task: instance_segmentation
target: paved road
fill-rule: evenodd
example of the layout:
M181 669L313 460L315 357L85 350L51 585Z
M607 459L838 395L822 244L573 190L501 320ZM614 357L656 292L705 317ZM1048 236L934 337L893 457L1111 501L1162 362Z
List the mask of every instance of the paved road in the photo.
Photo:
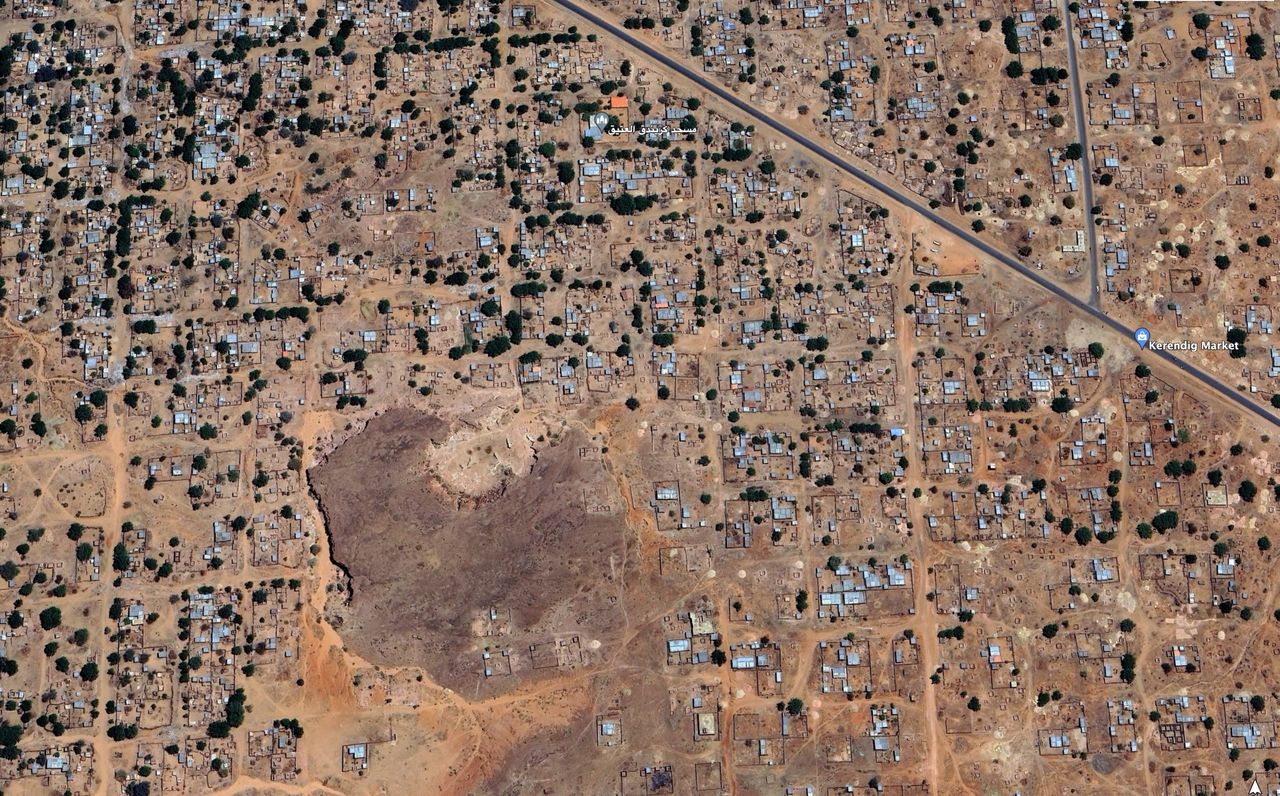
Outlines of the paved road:
M931 221L1001 265L1013 271L1128 340L1132 340L1133 330L1006 253L966 228L935 212L916 196L900 186L886 183L875 175L860 168L815 140L741 99L700 72L693 69L573 0L548 0L554 4L583 19L666 68L676 73L780 135L804 147L817 157ZM1142 356L1161 361L1267 423L1280 427L1280 416L1259 404L1208 372L1167 352L1146 351Z
M1060 0L1067 40L1067 49L1071 79L1072 103L1074 107L1075 124L1082 150L1080 179L1084 198L1083 219L1090 273L1090 304L1097 308L1100 304L1099 257L1096 230L1092 210L1094 203L1092 182L1091 151L1088 139L1088 126L1081 72L1078 63L1073 16L1069 8L1069 0Z

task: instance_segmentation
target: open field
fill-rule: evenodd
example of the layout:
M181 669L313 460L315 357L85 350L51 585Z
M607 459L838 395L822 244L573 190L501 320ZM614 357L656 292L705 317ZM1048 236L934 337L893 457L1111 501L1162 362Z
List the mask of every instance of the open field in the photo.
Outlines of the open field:
M508 616L502 642L542 635L580 637L582 656L592 659L620 629L619 577L623 560L623 528L614 512L591 511L583 496L609 484L602 459L582 456L583 436L571 433L540 448L529 472L508 474L499 485L476 497L452 494L431 473L432 448L451 430L444 421L410 410L395 410L379 416L311 471L310 478L327 520L334 559L349 574L350 602L334 614L338 628L353 651L369 661L390 666L421 665L441 684L464 693L477 693L485 681L481 657L486 617L492 611Z

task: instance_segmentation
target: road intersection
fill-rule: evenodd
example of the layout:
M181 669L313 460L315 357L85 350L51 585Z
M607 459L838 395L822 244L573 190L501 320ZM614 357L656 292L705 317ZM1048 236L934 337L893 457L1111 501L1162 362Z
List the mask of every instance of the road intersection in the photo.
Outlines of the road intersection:
M549 0L553 4L587 22L637 52L677 74L777 134L807 149L810 153L904 207L926 218L982 254L1126 339L1133 340L1136 330L1106 314L1097 304L1096 269L1093 278L1095 284L1091 300L1083 300L1064 287L1047 278L1040 272L933 209L903 186L892 184L830 149L826 145L769 114L613 22L574 0ZM1280 415L1259 404L1202 368L1164 351L1146 350L1141 353L1147 359L1163 363L1217 395L1221 399L1280 429ZM1086 218L1091 222L1091 189L1086 196ZM1078 124L1084 117L1079 98L1075 100ZM1088 180L1087 163L1083 163L1086 184ZM1075 72L1075 59L1073 51L1072 68ZM1091 244L1090 251L1096 256L1096 250ZM1075 76L1072 84L1079 90Z

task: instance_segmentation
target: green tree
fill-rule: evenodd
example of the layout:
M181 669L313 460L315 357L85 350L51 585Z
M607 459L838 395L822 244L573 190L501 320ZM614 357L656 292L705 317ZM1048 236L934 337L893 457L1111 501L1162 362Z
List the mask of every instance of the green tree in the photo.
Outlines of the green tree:
M511 342L509 338L504 335L499 336L491 339L484 345L484 351L490 358L495 358L510 350L511 346Z
M243 689L237 689L228 700L226 707L226 721L232 727L239 727L243 723L245 716L245 708L246 696Z
M219 720L211 723L207 729L207 735L211 738L226 738L230 736L231 730L231 726L225 721Z
M18 745L23 735L23 726L19 724L12 724L5 720L0 720L0 757L11 760L16 760L20 755Z
M1252 60L1263 60L1267 54L1266 52L1265 41L1261 35L1257 33L1251 33L1246 38L1246 52Z
M256 190L247 196L237 204L236 213L239 218L248 220L258 211L262 204L262 199L260 194Z
M513 345L517 345L523 340L523 319L519 311L511 310L504 317L504 324L508 332L510 341Z
M1229 329L1225 339L1233 346L1230 352L1230 358L1245 358L1247 351L1245 344L1248 335L1247 330L1239 327L1234 327Z
M128 570L130 566L131 560L128 548L123 542L119 542L113 547L112 556L112 565L113 569L119 572L124 572Z

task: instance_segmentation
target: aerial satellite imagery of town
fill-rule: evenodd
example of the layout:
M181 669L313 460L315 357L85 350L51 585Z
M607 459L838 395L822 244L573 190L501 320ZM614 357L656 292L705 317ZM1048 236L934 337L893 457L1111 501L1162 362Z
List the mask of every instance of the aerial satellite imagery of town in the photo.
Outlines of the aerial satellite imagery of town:
M1140 0L0 0L0 796L1280 796L1280 376L1280 1Z

